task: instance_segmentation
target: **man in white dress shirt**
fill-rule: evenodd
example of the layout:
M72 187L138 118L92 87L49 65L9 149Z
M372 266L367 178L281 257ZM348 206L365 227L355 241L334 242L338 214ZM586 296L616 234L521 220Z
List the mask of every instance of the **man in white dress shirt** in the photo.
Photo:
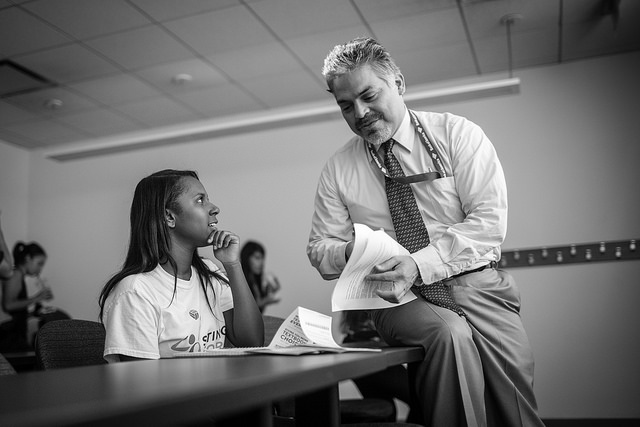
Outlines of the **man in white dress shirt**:
M390 149L401 166L417 203L419 214L426 227L427 246L408 255L394 257L376 267L367 280L389 282L393 290L377 294L388 302L397 302L406 292L413 292L420 297L404 305L369 312L379 333L389 345L421 345L425 350L425 359L411 370L425 426L541 426L533 390L533 356L519 315L520 303L519 292L511 276L495 268L507 227L507 195L504 175L494 147L480 127L464 118L450 114L409 111L404 102L405 80L389 53L373 39L360 38L335 47L325 59L322 75L355 136L328 160L319 179L307 253L312 264L326 280L336 279L344 268L353 248L353 223L362 223L373 229L383 229L398 241L385 188L391 178L385 158L385 142L394 139ZM452 300L454 307L434 303L424 296L425 286L441 286Z

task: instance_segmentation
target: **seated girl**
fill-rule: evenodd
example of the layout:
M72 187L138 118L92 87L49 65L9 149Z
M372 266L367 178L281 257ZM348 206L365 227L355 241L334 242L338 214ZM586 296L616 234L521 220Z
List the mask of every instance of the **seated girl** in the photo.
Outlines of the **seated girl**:
M239 259L240 243L237 234L217 229L219 208L211 203L205 190L196 173L191 171L163 170L141 180L135 189L130 216L131 227L129 247L123 268L106 283L99 297L100 317L106 329L104 357L109 362L140 359L172 358L189 352L203 352L224 346L226 340L237 347L262 346L264 338L262 317L245 279ZM214 257L224 266L225 274L210 260L199 256L197 248L212 246Z

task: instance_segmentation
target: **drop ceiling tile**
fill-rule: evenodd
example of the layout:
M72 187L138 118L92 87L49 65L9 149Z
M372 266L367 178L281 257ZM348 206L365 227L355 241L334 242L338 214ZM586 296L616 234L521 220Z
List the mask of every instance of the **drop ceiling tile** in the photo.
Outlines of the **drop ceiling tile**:
M118 72L118 68L90 50L79 44L64 45L66 46L52 48L35 53L16 57L15 62L36 72L44 77L57 83L65 83L102 76L112 73Z
M199 112L206 118L216 118L221 116L237 114L264 109L265 105L261 104L259 100L250 96L244 91L235 85L228 84L213 87L205 90L195 91L177 95L176 96L179 100L193 109Z
M58 87L20 95L4 99L4 101L38 115L50 115L59 116L71 113L85 109L97 108L98 104L86 98L76 94L63 87ZM48 110L45 106L46 101L50 99L60 99L63 103L62 108L55 110Z
M54 120L41 120L43 121L27 122L5 126L5 129L18 135L30 139L42 147L84 139L90 136L85 133L81 132L63 124L55 122Z
M128 70L156 65L186 59L193 57L193 53L156 25L146 27L94 39L85 43L94 48L123 67Z
M129 116L134 120L144 123L150 126L160 126L174 124L183 121L195 120L201 118L199 115L195 114L187 108L179 103L168 98L151 98L146 100L124 104L113 108Z
M601 21L597 23L581 23L564 26L563 37L563 60L573 60L590 57L598 55L609 54L640 49L640 29L627 31L620 27L616 30L614 30L611 22Z
M36 148L42 146L38 142L25 137L14 133L7 130L3 128L0 128L0 140L13 145L26 149Z
M227 77L212 65L204 60L198 58L174 62L136 70L134 73L159 89L170 93L177 92L195 90L205 87L227 83ZM174 83L174 77L182 74L187 74L192 77L192 80L181 83Z
M38 116L34 114L3 101L0 101L0 126L8 124L27 121L31 120L35 120Z
M243 85L269 107L274 108L300 103L310 102L323 96L326 91L316 80L305 71L292 72L262 76L251 80L243 81Z
M53 86L53 83L34 72L25 68L14 62L9 60L0 60L0 98L17 95L19 93L24 93L42 89Z
M558 0L539 0L535 1L521 0L481 2L471 3L464 8L466 18L472 38L481 38L493 36L503 36L506 40L507 27L502 21L505 16L513 14L519 17L513 21L511 28L512 34L519 32L534 31L550 26L557 29L559 18L559 11Z
M458 43L466 41L466 35L457 9L442 9L431 13L395 19L371 24L371 28L378 38L379 42L389 50L392 56L400 52L421 49L430 46Z
M556 62L558 57L557 29L554 31L543 30L537 31L528 31L514 34L512 38L512 50L513 70L521 68ZM501 37L487 37L476 41L475 46L482 73L494 73L500 71L505 71L505 77L508 77L509 57L508 46L506 40Z
M620 2L620 12L616 22L611 14L604 16L599 13L601 9L593 6L588 15L585 12L583 21L569 21L564 25L563 38L563 59L577 59L604 54L609 54L640 49L640 7L640 2ZM575 2L568 4L576 7Z
M231 51L227 51L214 55L209 58L213 63L234 79L241 81L259 76L291 71L294 70L299 70L303 67L296 59L293 54L280 44L275 42L266 44L257 45Z
M115 105L160 96L161 93L145 82L137 78L127 74L119 74L117 75L78 83L68 86L72 89L102 103L109 105Z
M349 2L342 0L264 0L250 5L250 6L270 28L282 38L291 38L334 30L348 28L362 23L359 15Z
M455 0L432 0L428 1L420 0L396 0L392 1L386 0L354 0L355 4L361 12L365 20L369 22L376 22L409 16L420 15L434 10L457 7Z
M71 39L24 11L16 7L0 10L0 52L7 56L25 53L71 42Z
M208 56L230 49L239 49L276 41L270 32L243 6L237 6L180 19L165 23L166 27L181 39L203 55Z
M207 0L182 0L178 1L174 0L130 0L135 4L156 20L161 22L172 19L194 15L214 10L221 9L231 6L235 6L239 5L239 0L217 0L213 1Z
M396 63L404 75L407 87L407 92L410 92L414 86L432 83L441 80L450 80L469 76L476 75L476 70L472 57L469 52L469 46L465 43L455 43L450 45L432 46L411 51L401 51L396 54L391 53Z
M347 42L357 37L364 36L372 36L365 26L361 25L346 29L320 33L309 36L299 37L288 39L284 41L296 54L312 72L317 72L318 78L322 81L321 70L326 56L334 46Z
M149 20L126 2L120 1L87 0L41 0L23 4L24 8L34 13L74 37L79 39L107 34L142 26L149 24Z
M95 109L97 110L86 111L61 117L57 121L70 125L75 128L91 134L95 136L105 136L110 134L119 133L130 132L142 129L144 127L141 123L137 123L121 114L115 113L107 109Z
M583 22L581 23L602 19L603 0L563 0L562 4L563 14L563 20L564 24L573 24ZM622 9L630 5L636 4L639 2L626 2L622 1L619 6Z

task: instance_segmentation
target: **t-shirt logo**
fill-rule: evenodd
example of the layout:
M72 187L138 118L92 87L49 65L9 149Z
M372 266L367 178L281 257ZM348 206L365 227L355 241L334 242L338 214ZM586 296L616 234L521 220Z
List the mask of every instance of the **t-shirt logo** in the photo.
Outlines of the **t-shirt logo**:
M193 309L189 311L189 314L193 319L198 320L199 316L199 314L197 310Z

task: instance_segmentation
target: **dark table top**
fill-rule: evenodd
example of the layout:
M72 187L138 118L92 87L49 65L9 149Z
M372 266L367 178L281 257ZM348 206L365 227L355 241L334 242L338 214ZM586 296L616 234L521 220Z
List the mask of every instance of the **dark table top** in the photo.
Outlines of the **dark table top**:
M421 360L423 356L422 348L396 348L383 348L381 352L356 352L299 356L258 355L234 357L205 357L153 360L25 373L0 377L0 426L13 426L112 425L123 421L157 425L167 425L229 415L276 400L311 392L334 385L340 381L366 375L399 364Z

